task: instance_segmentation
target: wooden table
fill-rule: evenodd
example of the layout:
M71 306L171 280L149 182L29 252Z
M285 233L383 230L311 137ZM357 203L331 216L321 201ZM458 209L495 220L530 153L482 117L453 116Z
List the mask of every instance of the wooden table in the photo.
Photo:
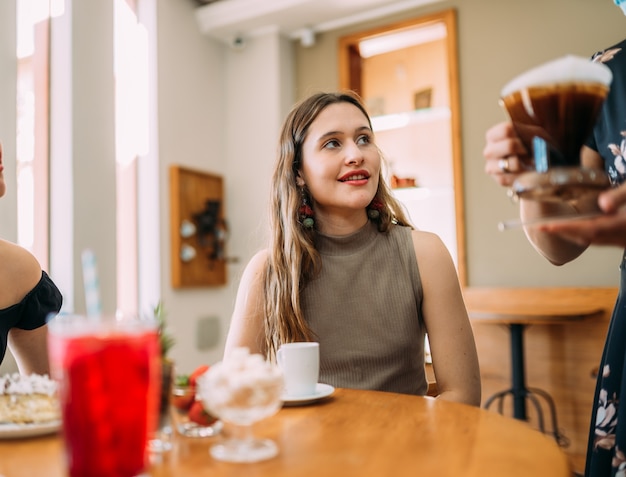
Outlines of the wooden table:
M207 450L220 437L199 439L176 437L173 450L150 468L149 475L156 477L166 476L223 477L227 476L288 477L412 476L465 477L548 475L552 477L570 477L570 469L565 455L553 440L523 423L479 408L422 397L372 391L337 389L332 397L312 406L283 408L278 414L255 425L255 435L273 439L279 445L279 455L274 459L252 464L233 464L214 461ZM31 439L0 442L0 475L7 477L66 477L61 437L50 436Z
M535 407L540 429L545 432L544 416L539 398L543 399L548 408L552 428L551 432L560 445L567 445L568 441L560 432L557 420L556 406L551 396L544 390L527 386L526 381L524 345L524 330L529 325L564 325L574 322L602 317L605 311L595 303L586 301L576 301L571 299L577 292L573 291L560 297L552 291L552 297L540 297L546 291L542 289L490 288L486 289L474 288L463 291L471 322L484 323L507 326L510 332L511 374L511 387L490 396L485 402L484 406L487 410L493 402L497 402L501 414L505 397L511 395L513 402L513 416L517 419L524 421L528 419L527 408L527 400Z

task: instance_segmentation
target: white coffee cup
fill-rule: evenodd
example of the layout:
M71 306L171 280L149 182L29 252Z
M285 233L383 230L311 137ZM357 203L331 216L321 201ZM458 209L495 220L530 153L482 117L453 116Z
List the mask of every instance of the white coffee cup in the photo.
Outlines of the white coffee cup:
M277 353L277 363L283 371L286 395L295 397L311 395L315 394L317 384L319 376L319 343L315 342L296 342L281 345Z

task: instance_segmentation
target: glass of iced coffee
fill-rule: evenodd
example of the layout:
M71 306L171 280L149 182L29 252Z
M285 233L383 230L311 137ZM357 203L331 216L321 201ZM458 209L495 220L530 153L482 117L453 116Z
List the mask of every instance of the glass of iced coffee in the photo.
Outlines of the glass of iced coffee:
M517 133L532 157L524 166L528 171L518 177L513 186L514 193L519 197L541 200L573 200L586 193L595 193L611 185L603 170L581 168L580 150L591 132L608 92L612 77L611 71L605 65L580 57L569 55L549 62L527 71L510 81L501 91L501 103L507 112Z

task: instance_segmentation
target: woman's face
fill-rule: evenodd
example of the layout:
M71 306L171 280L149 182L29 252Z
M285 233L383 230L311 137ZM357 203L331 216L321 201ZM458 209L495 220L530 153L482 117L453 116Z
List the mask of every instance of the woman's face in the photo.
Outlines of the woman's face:
M312 197L316 218L334 214L343 215L352 214L356 211L365 213L365 209L376 194L381 164L381 158L366 116L355 106L349 103L335 103L326 107L311 124L302 147L302 166L299 172L298 186L306 185Z
M6 189L6 185L4 179L4 172L3 174L4 168L2 158L2 145L0 142L0 197L2 197L5 193Z

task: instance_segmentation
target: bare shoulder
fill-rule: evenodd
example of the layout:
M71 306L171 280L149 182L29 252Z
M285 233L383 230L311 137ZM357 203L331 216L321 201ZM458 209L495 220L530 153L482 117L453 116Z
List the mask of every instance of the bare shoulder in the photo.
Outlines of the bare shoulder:
M269 256L269 249L261 249L253 255L252 259L250 260L250 264L254 263L255 264L262 264L262 265L266 264Z
M33 276L37 276L37 281L41 272L41 268L39 263L35 257L26 249L11 242L3 240L0 240L0 262L3 265L1 269L3 273L20 274L24 274Z
M438 251L447 252L445 245L441 239L437 234L428 231L412 230L412 240L417 253L424 254L433 253L433 251Z
M239 292L246 289L246 293L253 291L256 295L262 288L263 279L269 258L269 250L264 249L255 253L246 265L242 275L239 287Z
M267 264L269 257L269 249L262 249L254 254L246 266L245 274L257 274L264 270Z
M41 268L39 263L35 257L27 250L9 241L0 240L0 263L2 263L2 267L0 267L0 308L4 308L18 302L31 290L35 287L41 277Z
M412 233L413 244L417 261L421 270L434 269L441 270L445 268L454 268L453 261L449 251L444 243L437 234L430 232L413 230Z

